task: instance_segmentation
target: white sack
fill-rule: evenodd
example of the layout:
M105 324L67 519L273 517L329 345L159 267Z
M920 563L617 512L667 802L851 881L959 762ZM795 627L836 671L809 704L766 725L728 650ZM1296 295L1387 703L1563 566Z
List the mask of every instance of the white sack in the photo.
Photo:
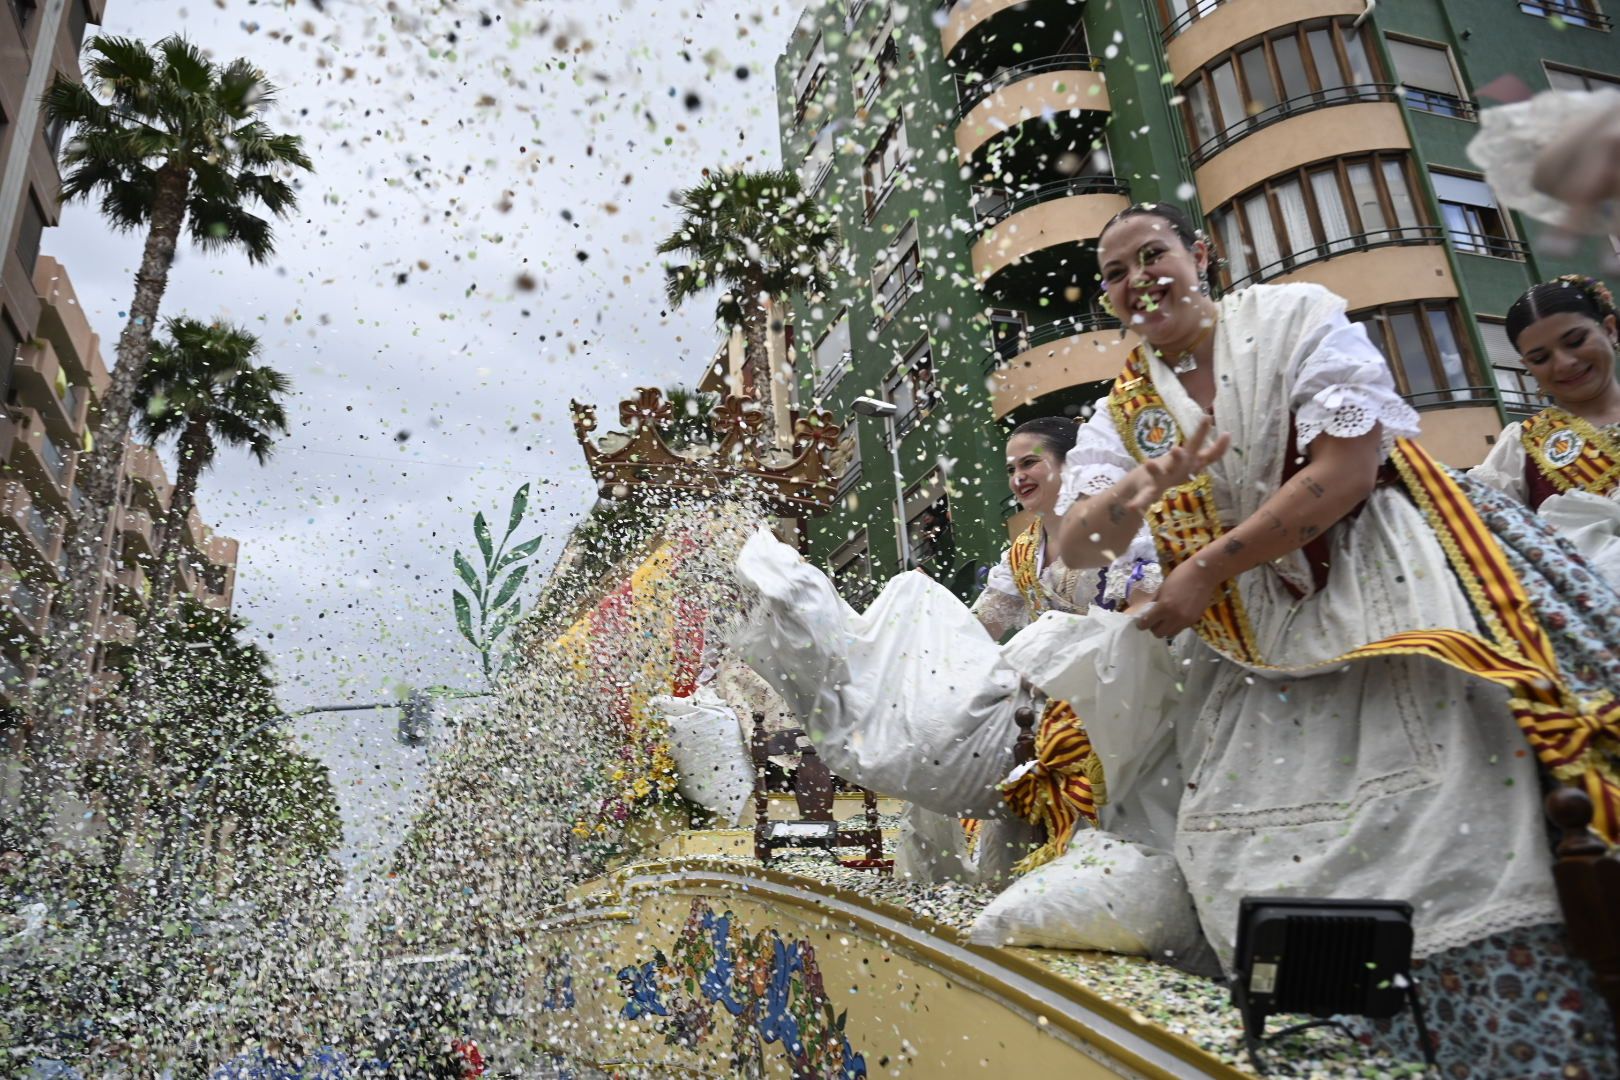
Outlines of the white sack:
M1079 829L1064 854L1018 879L982 912L969 930L970 941L981 944L1093 950L1144 956L1192 969L1203 965L1208 950L1183 876L1170 853L1124 841L1099 830Z
M735 567L740 579L760 593L760 603L732 646L777 691L804 726L828 768L846 780L951 817L991 818L1008 814L996 786L1011 769L1019 677L1001 660L999 649L967 607L941 585L920 573L905 573L892 580L865 613L856 613L841 600L829 579L763 529L745 544Z
M756 775L734 711L727 707L713 691L704 686L685 699L660 695L649 700L647 707L663 716L669 728L670 752L678 771L677 790L682 796L716 814L726 826L736 826L754 789Z
M1552 495L1543 502L1538 510L1541 517L1575 547L1610 585L1620 591L1620 502L1584 491L1574 490L1566 493Z

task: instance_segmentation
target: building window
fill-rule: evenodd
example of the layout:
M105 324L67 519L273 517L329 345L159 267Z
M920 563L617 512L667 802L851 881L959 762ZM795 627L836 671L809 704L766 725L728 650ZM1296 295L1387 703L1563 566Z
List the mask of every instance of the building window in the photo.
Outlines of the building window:
M892 15L880 25L868 42L864 55L855 68L854 83L854 100L858 109L869 108L885 86L891 82L900 62L898 46L894 31Z
M922 283L920 256L915 226L911 223L874 269L873 277L877 312L875 325L881 325L890 320L915 292L920 291Z
M949 502L940 473L936 470L917 484L908 489L905 495L906 527L913 564L918 566L936 563L941 567L948 566L954 559L954 535L951 520Z
M813 394L817 399L829 396L851 367L852 351L847 308L816 343L813 350L813 362L816 378Z
M1553 89L1569 91L1592 91L1611 88L1620 89L1620 79L1614 76L1581 71L1557 66L1549 63L1544 65L1549 86Z
M45 212L31 189L23 206L16 251L19 259L27 272L31 277L37 263L43 229L45 225Z
M1179 33L1194 22L1214 11L1224 0L1158 0L1159 13L1165 27L1164 36L1167 38Z
M90 20L89 0L70 0L69 16L69 30L70 36L76 50L82 47L87 26Z
M915 428L920 419L929 413L939 397L935 382L930 340L926 336L910 350L885 379L883 389L885 399L896 406L894 429L897 438L903 438Z
M1301 111L1347 102L1388 98L1390 90L1378 82L1363 32L1348 20L1318 21L1300 23L1216 58L1180 87L1184 120L1195 148L1193 158L1196 163L1253 130Z
M851 604L863 604L869 601L876 592L872 577L868 533L863 529L834 552L829 560L832 579L839 593Z
M803 190L810 197L816 197L833 169L835 154L833 125L829 123L821 128L800 167L799 173Z
M904 116L902 114L882 135L864 163L863 174L866 213L869 220L884 202L909 158L909 147Z
M1404 155L1380 154L1340 159L1278 175L1207 216L1225 262L1225 285L1228 290L1286 273L1301 265L1347 251L1390 243L1408 243L1433 238L1419 216Z
M841 498L855 488L862 480L862 462L859 439L859 425L851 424L843 430L838 443L829 458L829 469L837 478L837 496Z
M1505 215L1501 212L1489 187L1483 180L1436 172L1432 176L1443 222L1456 250L1467 253L1517 259L1523 259L1523 246L1511 235Z
M1512 345L1503 322L1491 319L1479 318L1478 327L1485 352L1485 360L1492 372L1493 378L1505 410L1511 417L1520 418L1530 416L1551 404L1551 400L1543 395L1533 376L1528 372L1516 348Z
M37 7L37 0L12 0L11 5L14 14L18 21L20 26L25 28L29 23Z
M20 352L22 336L9 316L0 311L0 389L10 391L11 374Z
M1474 107L1462 92L1450 54L1447 47L1389 37L1387 41L1397 76L1404 90L1404 99L1409 107L1421 111L1468 120L1475 119Z
M1607 29L1610 24L1608 17L1602 13L1595 0L1525 0L1519 3L1519 9L1524 13L1540 17L1557 19L1569 25L1600 29Z
M827 56L825 51L823 35L818 34L811 46L796 78L794 87L795 103L794 120L803 119L811 100L823 81L827 68Z
M1476 366L1468 349L1455 301L1434 301L1369 309L1351 314L1348 318L1363 325L1374 344L1384 353L1393 371L1399 390L1417 408L1432 408L1492 400L1490 393L1475 377Z

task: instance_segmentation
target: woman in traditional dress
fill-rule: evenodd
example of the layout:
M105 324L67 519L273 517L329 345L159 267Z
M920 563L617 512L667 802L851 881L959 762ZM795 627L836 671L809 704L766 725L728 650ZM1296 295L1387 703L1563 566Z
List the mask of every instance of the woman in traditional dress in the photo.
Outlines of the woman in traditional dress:
M1455 482L1402 439L1418 434L1418 417L1396 392L1387 364L1333 293L1312 284L1256 285L1214 301L1208 290L1209 248L1173 207L1143 203L1119 214L1100 235L1099 262L1109 304L1144 340L1066 459L1058 549L1068 566L1104 566L1148 521L1165 574L1155 601L1115 643L1120 664L1129 650L1171 650L1183 676L1159 709L1146 708L1130 723L1080 710L1114 784L1113 764L1170 730L1185 774L1173 847L1211 944L1230 968L1240 900L1248 894L1407 899L1414 907L1416 974L1431 1003L1443 995L1442 1064L1479 1077L1586 1075L1603 1056L1603 1011L1586 971L1566 956L1535 769L1504 689L1429 658L1484 655L1491 647L1437 537L1436 512L1469 514L1450 502L1421 509L1407 490L1455 496ZM1399 484L1383 484L1390 461L1400 466ZM1391 1048L1416 1054L1402 1030ZM1555 1006L1535 997L1553 986ZM1542 681L1567 689L1555 671ZM1446 992L1460 978L1467 993Z
M1620 326L1611 292L1597 279L1571 275L1531 287L1509 308L1505 330L1541 390L1554 404L1527 420L1507 425L1490 454L1470 475L1542 513L1611 583L1620 586L1620 383L1616 371L1616 353L1620 346Z

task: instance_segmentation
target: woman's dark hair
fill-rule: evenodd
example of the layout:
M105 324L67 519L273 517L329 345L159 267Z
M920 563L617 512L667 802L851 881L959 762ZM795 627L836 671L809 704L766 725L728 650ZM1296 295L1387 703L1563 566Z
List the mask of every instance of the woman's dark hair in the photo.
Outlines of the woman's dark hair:
M1605 317L1616 313L1613 297L1605 285L1596 279L1579 275L1567 275L1531 287L1512 304L1506 315L1506 333L1516 349L1520 335L1533 323L1553 314L1571 312L1585 315L1601 323Z
M1186 213L1175 205L1163 202L1140 202L1129 206L1112 217L1098 234L1099 240L1115 224L1133 217L1144 216L1156 217L1167 223L1186 248L1190 250L1197 242L1204 242L1209 252L1210 260L1204 276L1206 283L1212 283L1217 261L1214 246Z
M1048 416L1029 420L1017 426L1008 436L1029 435L1038 439L1043 449L1056 455L1061 463L1076 443L1079 425L1072 417Z

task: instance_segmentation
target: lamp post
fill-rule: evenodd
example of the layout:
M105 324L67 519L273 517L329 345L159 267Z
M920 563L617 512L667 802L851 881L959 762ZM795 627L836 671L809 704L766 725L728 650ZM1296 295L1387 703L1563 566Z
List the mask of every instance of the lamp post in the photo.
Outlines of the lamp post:
M864 396L853 399L850 406L854 412L864 416L883 419L892 456L893 475L895 486L897 525L897 549L901 572L911 569L912 559L905 510L904 483L898 445L898 437L895 420L899 409L893 403Z

